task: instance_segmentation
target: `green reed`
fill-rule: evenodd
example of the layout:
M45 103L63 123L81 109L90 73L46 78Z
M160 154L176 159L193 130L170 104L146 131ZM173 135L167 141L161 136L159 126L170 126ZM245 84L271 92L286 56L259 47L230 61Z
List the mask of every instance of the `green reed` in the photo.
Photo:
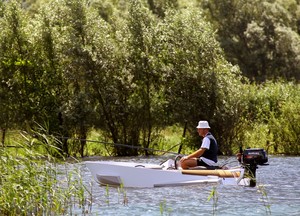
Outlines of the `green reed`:
M218 198L218 194L216 185L215 187L214 185L211 191L207 200L208 201L210 201L212 198L213 202L213 207L212 214L215 215L217 214Z
M33 141L25 139L24 143L19 145L23 150L13 153L5 148L0 148L0 215L62 215L67 214L72 216L74 209L80 210L83 214L88 213L91 208L86 202L85 196L89 193L88 189L83 185L80 169L75 167L70 169L65 162L65 167L60 164L65 161L54 158L49 155L43 155L32 148Z
M265 210L267 215L271 215L271 203L270 205L269 199L265 186L262 184L261 184L257 186L258 192L259 193L261 194L261 199L265 208Z
M166 200L162 200L164 201L161 201L159 205L160 209L160 214L163 215L171 215L172 209L167 207L167 203Z
M119 188L118 186L118 203L120 203L120 197L122 197L122 201L121 203L125 206L129 205L128 204L128 200L127 193L125 189L123 184L121 184Z

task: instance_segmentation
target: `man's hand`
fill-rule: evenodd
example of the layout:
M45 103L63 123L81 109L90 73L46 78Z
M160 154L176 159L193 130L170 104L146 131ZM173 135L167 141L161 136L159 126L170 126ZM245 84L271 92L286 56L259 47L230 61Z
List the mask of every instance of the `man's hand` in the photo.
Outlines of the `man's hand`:
M181 163L186 160L189 159L188 156L185 156L180 159L180 163Z

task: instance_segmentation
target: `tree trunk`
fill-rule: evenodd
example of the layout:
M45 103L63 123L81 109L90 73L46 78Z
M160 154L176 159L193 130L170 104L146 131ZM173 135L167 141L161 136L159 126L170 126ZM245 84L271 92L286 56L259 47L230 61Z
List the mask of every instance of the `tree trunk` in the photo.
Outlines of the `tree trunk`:
M6 130L4 127L2 130L2 138L1 142L3 147L5 146L5 142Z

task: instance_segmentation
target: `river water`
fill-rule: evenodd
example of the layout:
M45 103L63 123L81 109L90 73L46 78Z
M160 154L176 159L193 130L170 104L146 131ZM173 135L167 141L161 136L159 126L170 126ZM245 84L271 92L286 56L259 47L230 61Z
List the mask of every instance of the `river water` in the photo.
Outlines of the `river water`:
M183 216L202 215L268 215L300 215L300 174L299 169L300 157L269 156L269 166L259 166L256 174L257 178L257 186L253 188L240 186L231 186L212 184L206 184L187 186L136 189L134 188L118 188L99 186L92 177L88 169L85 167L84 162L80 163L82 174L84 177L84 183L91 192L91 208L86 211L86 215L121 215L142 216L179 215ZM103 160L126 161L132 161L142 163L153 163L158 164L169 158L163 157L159 157L115 158L90 158L84 160L93 160L98 159ZM219 164L230 162L231 167L238 164L234 157L219 157ZM214 192L215 196L209 196Z

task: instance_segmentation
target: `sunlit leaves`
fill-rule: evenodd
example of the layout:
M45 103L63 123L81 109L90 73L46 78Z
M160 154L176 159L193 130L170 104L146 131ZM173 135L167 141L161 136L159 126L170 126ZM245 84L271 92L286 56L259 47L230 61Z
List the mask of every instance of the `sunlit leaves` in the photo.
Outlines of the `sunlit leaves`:
M85 138L91 127L99 129L104 132L105 138L119 143L147 146L156 142L157 134L164 126L172 124L184 124L187 120L189 129L192 135L197 121L201 119L209 120L220 143L221 149L230 149L237 139L243 137L243 127L246 123L243 118L259 119L268 114L269 105L260 101L261 99L249 97L248 92L253 90L246 84L248 79L241 77L240 68L244 75L262 82L266 79L282 77L290 79L299 77L299 38L297 22L299 18L299 8L295 1L250 1L246 0L210 1L201 1L207 10L202 12L199 2L178 1L174 0L162 1L131 0L129 1L101 0L89 1L75 0L51 1L39 0L34 4L28 1L23 5L15 1L0 2L0 68L1 78L0 89L2 106L1 127L16 124L23 128L23 122L46 121L53 134ZM115 154L124 155L138 153L117 149ZM195 138L199 140L198 135L194 132ZM258 110L259 115L252 110Z
M210 19L218 30L219 40L225 51L227 59L231 62L239 65L244 75L255 81L261 82L270 79L284 78L290 80L295 79L299 80L299 66L293 62L298 62L299 54L296 49L286 44L299 44L298 34L299 30L298 22L299 18L299 7L295 1L251 1L245 0L241 1L235 0L227 1L210 1L205 3Z
M284 152L288 154L299 154L299 149L297 143L299 143L299 124L296 122L299 121L299 112L295 110L299 109L299 104L295 101L299 101L299 86L294 84L280 81L276 83L268 82L263 85L257 86L252 85L247 87L249 91L247 97L248 103L246 112L243 118L241 118L250 128L247 129L245 135L245 146L257 147L260 145L266 145L266 147L270 153L280 153Z

